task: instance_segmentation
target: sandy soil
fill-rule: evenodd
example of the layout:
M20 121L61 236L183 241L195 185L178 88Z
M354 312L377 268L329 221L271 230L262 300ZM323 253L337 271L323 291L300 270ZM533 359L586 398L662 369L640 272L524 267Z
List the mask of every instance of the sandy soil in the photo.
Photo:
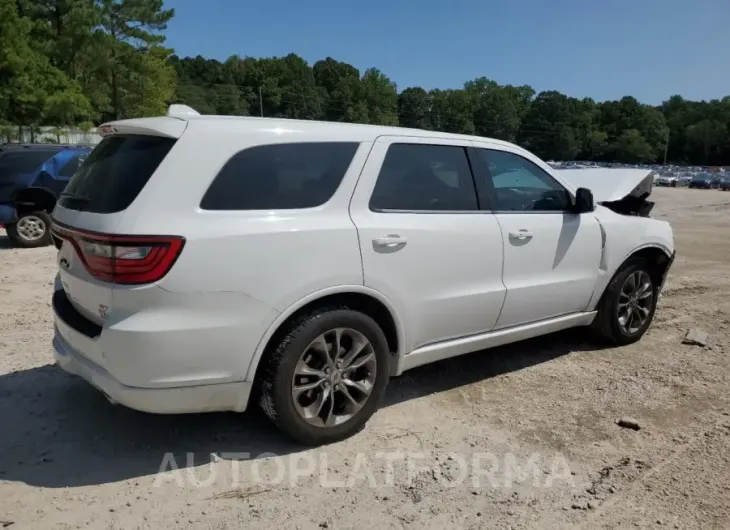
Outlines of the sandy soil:
M21 528L199 528L222 529L245 528L439 528L639 528L730 529L730 193L681 189L657 189L655 215L673 222L679 254L652 327L640 343L620 349L597 349L580 333L565 333L423 367L392 381L384 404L363 433L344 442L316 450L303 450L287 442L259 413L158 417L111 406L97 391L53 367L49 347L52 331L50 296L54 267L54 249L15 250L0 233L0 527ZM681 344L686 330L699 326L711 334L707 348ZM618 427L617 417L633 416L642 428L637 431Z

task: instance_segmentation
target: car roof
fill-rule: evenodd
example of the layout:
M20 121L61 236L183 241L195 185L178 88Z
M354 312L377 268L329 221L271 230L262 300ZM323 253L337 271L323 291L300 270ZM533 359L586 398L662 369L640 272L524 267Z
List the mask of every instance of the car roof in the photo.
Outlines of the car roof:
M99 128L99 134L103 136L117 132L132 133L142 131L153 131L164 136L179 138L189 124L194 129L236 134L257 132L266 133L293 133L303 135L331 136L342 141L373 141L380 136L408 136L426 138L448 139L464 141L487 141L491 143L506 146L523 151L519 146L505 141L477 136L401 127L339 122L243 116L201 115L186 105L171 105L166 116L120 120L102 124Z

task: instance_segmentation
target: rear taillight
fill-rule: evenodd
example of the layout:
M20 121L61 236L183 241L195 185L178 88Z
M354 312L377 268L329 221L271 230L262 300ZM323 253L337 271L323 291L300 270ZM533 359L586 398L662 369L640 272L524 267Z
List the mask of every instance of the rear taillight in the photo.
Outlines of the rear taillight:
M152 283L160 280L166 275L180 254L185 242L184 238L177 236L128 236L100 234L76 230L53 224L53 238L67 241L72 244L88 272L95 278L108 282L128 285Z

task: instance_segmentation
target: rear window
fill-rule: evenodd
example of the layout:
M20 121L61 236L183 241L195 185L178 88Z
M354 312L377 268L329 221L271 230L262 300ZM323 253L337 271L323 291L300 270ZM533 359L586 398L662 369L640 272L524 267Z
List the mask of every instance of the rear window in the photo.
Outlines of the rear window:
M45 149L34 149L0 152L0 181L5 180L9 180L18 175L32 173L56 153L59 150Z
M65 208L102 214L113 213L125 210L133 202L177 140L162 137L139 135L115 135L104 139L96 146L77 170L59 199L59 204Z
M330 142L326 143L298 143L265 145L249 148L234 155L224 166L214 180L201 201L201 208L207 210L262 210L311 208L324 204L333 196L350 164L359 144L346 142Z

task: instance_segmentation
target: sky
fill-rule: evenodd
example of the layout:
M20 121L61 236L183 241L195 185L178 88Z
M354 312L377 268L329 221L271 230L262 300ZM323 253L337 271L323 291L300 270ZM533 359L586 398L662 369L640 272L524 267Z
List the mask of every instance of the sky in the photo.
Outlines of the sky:
M311 64L329 56L363 70L376 67L397 84L399 91L411 86L445 89L461 87L465 81L484 76L501 84L530 85L537 91L558 90L570 96L601 101L631 95L645 103L656 105L676 94L694 100L720 98L730 94L730 0L368 0L361 2L342 0L165 0L165 8L175 8L175 16L168 26L166 44L181 56L200 56L224 60L231 55L269 57L296 53Z

